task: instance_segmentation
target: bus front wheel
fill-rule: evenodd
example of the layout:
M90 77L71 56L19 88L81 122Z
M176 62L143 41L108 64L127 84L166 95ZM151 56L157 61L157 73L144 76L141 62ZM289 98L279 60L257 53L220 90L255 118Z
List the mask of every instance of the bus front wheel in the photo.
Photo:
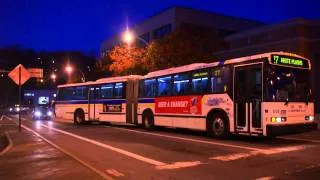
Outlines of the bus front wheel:
M208 120L209 125L207 127L208 134L210 137L219 138L223 139L224 138L228 137L229 133L229 130L227 120L223 114L219 113L215 113L209 117L209 122Z
M152 113L148 111L144 113L143 116L143 127L148 130L152 130L154 127L154 117Z
M85 118L84 114L81 110L77 110L74 115L74 124L83 124L85 122Z

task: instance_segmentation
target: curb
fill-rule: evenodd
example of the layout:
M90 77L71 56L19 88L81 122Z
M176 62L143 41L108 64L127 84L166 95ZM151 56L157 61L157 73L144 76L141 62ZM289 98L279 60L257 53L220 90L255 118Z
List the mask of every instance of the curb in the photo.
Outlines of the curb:
M13 144L12 139L10 137L8 132L6 132L4 133L7 141L7 144L5 148L0 152L0 156L2 156L12 148Z

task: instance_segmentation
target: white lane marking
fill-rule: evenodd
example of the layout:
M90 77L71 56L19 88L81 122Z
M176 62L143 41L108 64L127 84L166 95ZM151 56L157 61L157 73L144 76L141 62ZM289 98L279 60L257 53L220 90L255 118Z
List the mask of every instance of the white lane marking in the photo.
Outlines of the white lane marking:
M210 157L209 159L213 160L228 161L232 161L241 159L260 154L267 155L279 154L282 153L296 151L302 150L306 148L306 146L288 146L290 147L273 148L267 149L260 151L252 151L248 153L238 153L226 155L220 156Z
M6 137L9 142L8 146L0 152L0 156L2 156L12 148L13 144L13 142L8 132L6 130L5 135Z
M303 141L315 143L320 143L320 140L314 140L310 139L300 138L286 137L277 137L277 139L288 140Z
M268 176L264 177L257 178L254 180L271 180L275 178L272 176Z
M67 151L61 147L52 142L44 137L40 135L40 134L33 130L23 125L21 125L23 128L31 132L42 139L55 148L59 150L79 162L86 167L97 173L99 175L104 179L107 179L112 180L113 178L107 175L101 171L95 168L79 158L73 154Z
M5 115L2 116L10 120L14 120L10 117Z
M158 166L166 165L166 163L165 163L142 156L128 151L105 144L91 139L87 138L65 131L55 128L47 126L43 124L40 125L43 127L45 127L54 131L70 136L84 141L110 150L114 151L119 153L130 157L136 159L153 165Z
M224 143L216 142L201 140L194 139L181 137L168 135L160 134L153 133L140 131L128 129L122 128L113 127L105 126L107 127L121 130L126 131L134 132L144 134L156 136L169 138L174 139L176 139L186 141L201 143L215 145L227 147L229 147L243 149L257 151L262 151L263 149L251 147L245 146L236 145Z
M177 162L170 164L162 165L160 166L156 166L156 169L161 170L169 170L183 168L196 166L201 164L201 162L199 161L193 161L189 162Z
M302 145L300 146L294 146L284 147L276 148L266 149L262 151L258 152L266 155L268 155L277 154L287 152L302 150L306 148L307 146Z
M116 177L120 177L124 176L124 174L117 171L118 170L112 169L107 169L106 171L107 173Z
M209 159L213 160L228 161L232 161L240 159L247 158L255 154L252 152L250 153L238 153L227 155L222 156L210 157ZM256 152L255 150L254 152Z

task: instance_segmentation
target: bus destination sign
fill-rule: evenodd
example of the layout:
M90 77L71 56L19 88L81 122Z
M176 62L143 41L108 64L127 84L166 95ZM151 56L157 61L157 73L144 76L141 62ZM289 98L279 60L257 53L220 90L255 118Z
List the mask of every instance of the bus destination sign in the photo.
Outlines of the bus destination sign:
M293 67L308 68L309 68L309 64L307 60L295 57L290 56L278 55L272 55L271 58L271 63L277 65L289 66Z

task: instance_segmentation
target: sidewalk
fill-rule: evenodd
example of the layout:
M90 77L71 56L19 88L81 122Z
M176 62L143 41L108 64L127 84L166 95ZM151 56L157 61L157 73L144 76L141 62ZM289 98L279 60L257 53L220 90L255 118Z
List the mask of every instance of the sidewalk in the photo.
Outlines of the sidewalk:
M101 179L99 176L84 166L55 148L48 144L40 138L23 129L22 132L18 132L18 128L11 120L0 120L0 135L4 134L6 131L12 141L13 145L7 152L0 157L0 179L33 179L31 180L40 179Z

